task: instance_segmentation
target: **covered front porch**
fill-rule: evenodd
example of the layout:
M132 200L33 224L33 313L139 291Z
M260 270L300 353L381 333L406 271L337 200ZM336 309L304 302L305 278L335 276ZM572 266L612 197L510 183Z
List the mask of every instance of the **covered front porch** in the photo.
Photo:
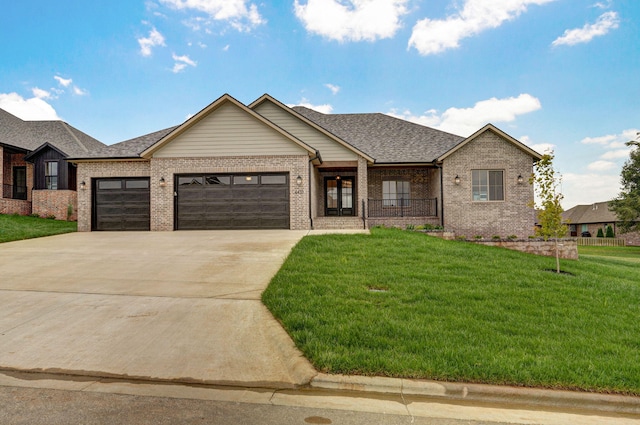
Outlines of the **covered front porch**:
M368 228L380 225L404 227L408 225L440 225L441 207L438 198L440 191L440 169L432 166L371 166L365 160L348 162L326 163L313 168L311 194L312 228L317 229L357 229Z
M32 180L32 165L24 161L26 151L0 146L0 182L2 186L0 194L0 213L5 214L16 214L27 215L31 213L31 194L28 189Z

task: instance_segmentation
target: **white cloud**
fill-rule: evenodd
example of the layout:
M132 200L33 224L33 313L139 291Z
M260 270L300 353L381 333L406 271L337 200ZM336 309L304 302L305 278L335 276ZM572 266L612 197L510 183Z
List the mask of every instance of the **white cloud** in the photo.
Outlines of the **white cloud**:
M37 97L26 99L14 92L15 93L0 93L0 108L24 120L60 120L54 108L41 98Z
M512 122L520 115L526 114L541 109L541 104L538 99L528 94L522 94L517 97L513 97L500 99L494 98L477 102L472 108L450 108L441 114L434 110L427 111L423 116L414 116L408 111L399 114L395 111L390 112L389 115L463 136L468 136L475 132L488 123Z
M436 54L446 50L459 47L459 43L462 39L470 37L488 29L497 28L505 22L516 18L527 10L528 5L542 5L556 0L464 0L462 8L452 15L443 20L432 20L428 18L419 20L413 28L412 34L408 44L409 48L414 47L422 55Z
M635 140L637 136L639 130L634 128L625 130L618 134L613 134L601 136L593 137L586 137L581 140L580 143L585 144L597 144L605 146L603 147L613 148L613 149L625 147L625 143L632 140Z
M65 79L59 76L54 76L54 79L57 80L60 86L67 87L71 84L73 80L71 79Z
M601 156L602 159L609 160L625 159L629 158L629 157L631 150L629 147L628 149L616 150L609 151L602 155Z
M393 37L401 25L401 17L407 13L406 4L408 0L307 0L306 4L301 4L299 0L295 0L294 5L295 14L302 23L307 31L329 39L341 42L350 41L371 41Z
M224 46L222 50L226 52L227 51L229 50L230 46L229 44L228 44Z
M574 206L579 205L591 204L596 202L607 201L616 197L620 191L620 178L619 174L606 174L593 172L591 173L566 173L562 175L562 192L564 196L562 203L563 209L568 209Z
M554 151L556 147L556 145L549 143L533 143L529 136L521 136L518 140L532 149L541 154L550 153Z
M242 31L250 29L266 22L259 13L256 5L245 0L160 0L160 2L176 9L181 10L193 10L207 14L214 20L223 21L227 21L236 29Z
M142 56L147 57L152 55L152 48L158 46L166 46L164 37L155 27L149 32L149 36L140 38L137 40L140 46L140 52Z
M301 106L314 110L321 113L328 114L332 113L333 109L333 108L330 104L314 105L310 103L308 99L303 98L299 103L295 104L287 104L288 107Z
M604 171L612 169L618 167L615 163L610 161L598 160L587 165L587 169L591 171Z
M196 67L197 63L188 57L187 55L179 56L174 53L173 52L172 57L175 62L172 72L178 73L184 70L188 66Z
M51 98L51 93L48 91L41 89L35 86L32 90L33 95L37 98L40 99L47 99Z
M89 94L87 90L77 87L79 86L74 86L73 89L73 93L78 96L84 96Z
M566 45L570 46L581 43L585 43L591 41L594 37L606 35L611 30L618 28L620 22L617 12L610 11L601 15L594 24L586 24L581 28L566 30L563 35L552 42L552 46Z
M335 95L339 92L341 88L339 86L328 83L324 85L331 91L333 95Z

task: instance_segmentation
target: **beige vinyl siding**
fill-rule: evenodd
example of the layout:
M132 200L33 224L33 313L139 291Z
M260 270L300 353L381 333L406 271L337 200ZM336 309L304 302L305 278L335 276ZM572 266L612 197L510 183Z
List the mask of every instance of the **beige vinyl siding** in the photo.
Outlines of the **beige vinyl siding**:
M267 100L263 102L255 108L255 111L296 137L319 151L323 161L338 161L357 160L357 155L352 151L283 110L278 106Z
M242 156L279 155L294 155L307 154L303 148L234 105L227 102L153 154L153 158Z

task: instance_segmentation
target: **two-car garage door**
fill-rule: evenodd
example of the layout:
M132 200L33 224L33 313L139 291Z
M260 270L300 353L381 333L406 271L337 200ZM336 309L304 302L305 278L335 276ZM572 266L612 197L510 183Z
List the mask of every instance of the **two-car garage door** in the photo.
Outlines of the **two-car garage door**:
M289 174L254 174L199 174L177 175L175 179L174 206L175 230L220 229L288 229L290 220L289 207ZM94 194L92 230L150 230L150 178L105 178L95 180L93 187Z

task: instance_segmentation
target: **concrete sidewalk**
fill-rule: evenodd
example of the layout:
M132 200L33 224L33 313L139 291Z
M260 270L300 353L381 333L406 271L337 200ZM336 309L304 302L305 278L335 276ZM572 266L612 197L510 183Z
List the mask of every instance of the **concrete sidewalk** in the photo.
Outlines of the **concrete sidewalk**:
M308 232L294 231L223 231L219 232L176 232L78 233L0 244L0 368L7 370L35 371L97 377L121 377L147 380L287 388L307 384L316 372L296 348L289 337L260 301L260 295L293 247Z

